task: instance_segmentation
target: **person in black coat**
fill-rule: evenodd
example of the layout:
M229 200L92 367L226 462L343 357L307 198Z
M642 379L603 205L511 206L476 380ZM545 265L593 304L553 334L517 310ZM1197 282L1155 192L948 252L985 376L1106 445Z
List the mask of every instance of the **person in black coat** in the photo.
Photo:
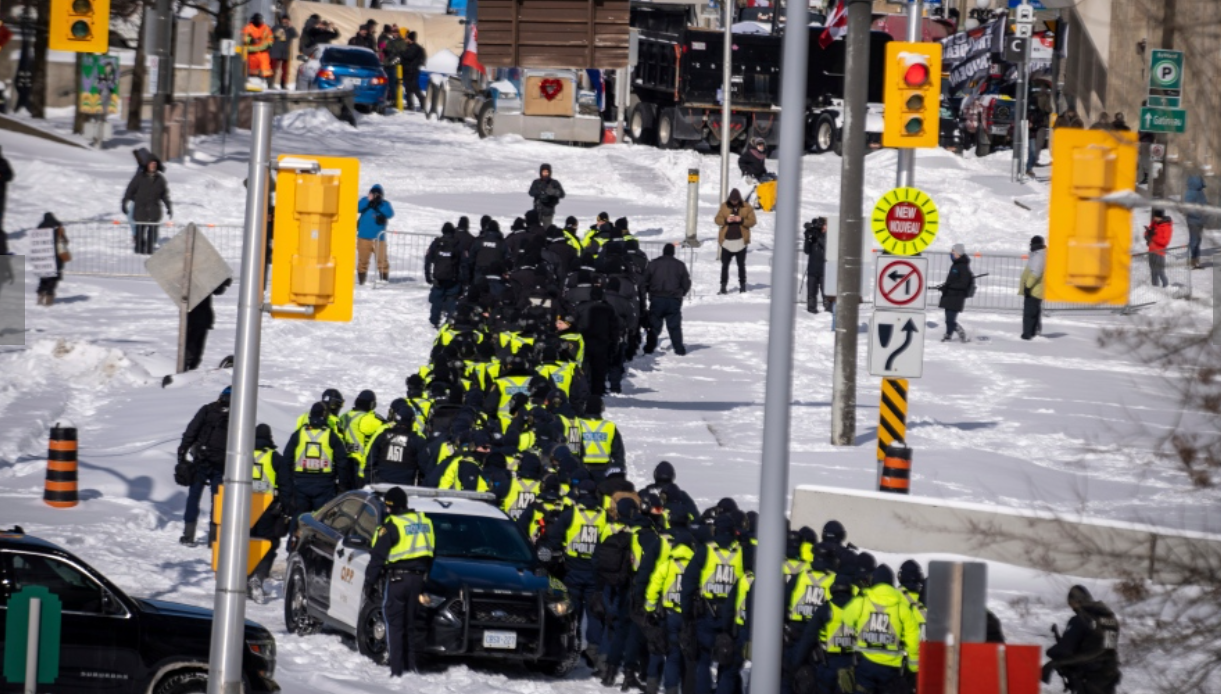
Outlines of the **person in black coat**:
M388 425L375 435L370 445L362 482L369 483L387 483L414 486L421 475L421 464L427 453L427 442L414 429L416 412L404 398L398 398L390 404Z
M538 212L540 222L544 228L552 225L558 202L565 197L565 192L560 182L552 177L552 168L550 164L545 163L540 166L539 177L532 182L528 193L534 200L534 209Z
M183 517L185 526L179 543L194 547L197 520L200 512L200 502L205 486L209 487L214 497L223 478L228 432L231 388L226 387L217 399L199 409L184 432L177 453L178 465L188 471L189 489ZM192 454L192 462L187 461L188 453Z
M462 289L461 272L462 246L456 235L457 229L447 221L442 228L442 235L431 243L426 253L424 269L426 281L432 287L429 294L430 312L430 323L435 328L439 328L443 311L447 316L453 315L456 309L457 301Z
M1056 671L1065 681L1067 690L1091 694L1113 694L1121 678L1117 649L1119 634L1119 624L1114 612L1101 601L1096 601L1085 587L1076 584L1069 590L1068 605L1074 612L1063 635L1059 637L1056 644L1047 650L1048 661L1042 669L1042 682L1050 685L1052 673Z
M291 470L287 469L284 458L276 448L271 429L269 425L261 423L256 425L254 446L256 466L261 452L268 451L271 458L270 462L277 485L271 485L265 474L261 481L263 485L269 485L276 497L252 526L250 533L251 538L265 539L271 543L271 547L254 569L247 585L249 598L260 604L264 604L266 600L263 583L268 578L278 550L281 536L286 525L282 520L287 514L284 503L278 492L278 482L291 474ZM267 486L260 488L260 480L256 479L254 486L254 492L268 492Z
M970 260L962 244L955 244L951 250L952 266L941 289L942 293L939 307L945 310L946 322L946 333L942 340L943 342L950 341L956 333L962 342L967 341L966 333L957 321L959 315L964 309L966 300L972 292L974 285L974 276L970 268Z
M690 291L691 283L689 272L684 263L675 257L675 244L667 244L663 249L663 255L649 263L645 272L645 285L647 289L650 307L649 314L649 328L644 351L647 355L656 349L663 321L669 334L676 355L686 355L681 326L681 310L683 297Z
M471 247L466 259L467 269L464 274L473 282L475 277L501 276L506 270L508 263L508 253L504 237L497 222L489 219L486 225ZM498 295L499 291L493 292Z
M826 260L826 244L827 222L826 218L820 217L814 219L805 225L803 251L808 256L807 277L807 311L815 314L819 313L818 306L820 293L824 302L826 302L825 288L823 284Z
M167 217L172 218L172 207L168 185L164 175L164 168L160 160L143 148L135 152L140 168L127 187L120 206L126 214L130 208L131 218L137 225L134 251L138 254L151 255L155 250L162 214L163 205Z
M601 396L606 393L607 379L620 351L620 339L623 331L618 317L613 307L604 300L603 288L595 286L590 291L591 300L577 307L578 320L586 347L585 353L590 381L591 391L594 395Z
M420 90L419 83L420 73L426 62L426 55L424 49L418 44L416 31L409 31L406 38L406 45L402 51L404 105L407 110L413 110L412 101L413 95L419 103L419 110L422 111L426 108L424 95Z
M375 37L372 34L368 25L361 25L358 29L357 33L348 40L348 46L364 47L376 51L377 49Z
M227 279L195 307L188 312L187 317L185 348L185 369L189 371L197 369L201 364L208 333L214 326L215 315L212 305L212 296L221 296L232 283L232 279Z

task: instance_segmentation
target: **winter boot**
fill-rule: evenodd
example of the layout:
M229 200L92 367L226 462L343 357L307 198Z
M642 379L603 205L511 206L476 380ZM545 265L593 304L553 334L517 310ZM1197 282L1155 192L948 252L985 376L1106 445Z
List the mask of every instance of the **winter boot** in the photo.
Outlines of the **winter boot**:
M607 687L613 687L617 677L617 668L607 666L601 681L602 686Z
M41 306L44 305L44 301L45 301L43 293L38 293L37 296L37 305Z
M381 281L386 282L390 281L389 280L389 273L388 271L386 272L379 272Z
M964 329L960 326L956 326L955 332L959 338L960 341L964 343L968 342L968 338L966 333Z
M248 598L257 604L261 605L266 603L266 595L263 587L262 582L258 576L253 576L248 579L247 590Z
M358 274L358 281L360 285L365 285L367 277L367 273L362 272Z
M747 291L747 287L745 282L741 282L740 285L739 291L740 293L744 293Z
M55 291L50 291L45 296L45 306L53 306L55 299Z
M948 342L952 341L953 337L952 334L947 334L942 338L941 342Z
M727 288L726 284L723 283L720 288L719 294L723 295L727 294Z
M195 546L196 523L187 523L185 525L183 534L179 540L180 544L187 546Z
M624 680L620 688L620 692L627 692L634 689L643 691L645 688L645 684L641 682L636 671L632 669L628 669L625 673Z
M660 678L654 677L649 677L646 682L645 693L648 694L659 694L661 683Z

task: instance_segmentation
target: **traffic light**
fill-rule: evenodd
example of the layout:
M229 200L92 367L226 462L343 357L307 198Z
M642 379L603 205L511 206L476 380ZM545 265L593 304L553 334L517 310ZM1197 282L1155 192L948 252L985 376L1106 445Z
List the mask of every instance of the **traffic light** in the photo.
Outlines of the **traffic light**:
M54 50L89 53L107 53L109 46L108 37L109 31L110 0L51 0L49 23L48 48Z
M890 42L886 48L886 62L883 146L894 148L936 148L939 144L942 50L940 43Z
M1057 129L1054 136L1048 244L1044 282L1045 300L1096 305L1123 305L1128 299L1132 233L1131 213L1128 209L1097 200L1113 192L1134 190L1136 185L1137 142L1131 133L1118 131Z
M319 162L319 171L315 173L280 168L276 183L275 239L271 283L271 315L276 318L304 319L346 322L351 320L354 287L359 171L359 160L354 158L317 157L310 155L281 155L280 161L287 159ZM312 306L312 313L301 311Z

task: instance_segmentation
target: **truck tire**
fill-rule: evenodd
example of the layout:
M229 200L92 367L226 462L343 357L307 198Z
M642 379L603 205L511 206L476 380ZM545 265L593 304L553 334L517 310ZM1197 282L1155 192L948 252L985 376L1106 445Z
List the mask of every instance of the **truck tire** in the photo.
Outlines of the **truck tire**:
M630 109L628 116L628 134L634 143L644 145L649 145L653 144L655 138L655 134L652 128L646 125L646 116L644 112L645 107L641 104L637 104Z
M982 125L977 128L976 137L976 156L981 158L986 157L991 153L991 142Z
M666 109L660 114L657 130L657 146L662 149L674 149L678 147L678 142L674 136L675 115L673 109Z
M812 143L811 149L814 153L819 154L831 151L837 151L838 139L838 129L832 115L824 112L820 114L816 120L813 130Z
M155 694L207 694L207 672L196 670L188 670L174 673L160 681L155 690Z
M481 139L489 137L493 135L494 115L495 111L493 102L485 102L480 109L476 117L476 129Z

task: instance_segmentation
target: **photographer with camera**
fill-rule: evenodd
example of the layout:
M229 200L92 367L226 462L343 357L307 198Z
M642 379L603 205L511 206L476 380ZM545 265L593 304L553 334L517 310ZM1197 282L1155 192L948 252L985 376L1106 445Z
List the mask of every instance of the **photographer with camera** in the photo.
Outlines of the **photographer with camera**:
M804 225L804 233L803 252L808 256L807 277L807 311L814 314L819 313L818 307L820 293L826 310L830 312L830 303L826 298L824 284L823 286L826 258L826 246L827 218L819 217L812 220Z
M544 229L552 225L558 202L565 197L565 192L560 182L552 177L552 168L550 164L545 163L540 166L539 178L533 181L529 190L529 194L534 200L534 210L538 212L541 225Z
M384 191L380 184L375 184L370 190L366 198L360 200L358 204L359 217L357 226L358 278L360 284L365 285L371 252L376 253L380 280L389 281L389 260L386 254L387 247L385 237L388 220L395 215L390 203L384 199Z

